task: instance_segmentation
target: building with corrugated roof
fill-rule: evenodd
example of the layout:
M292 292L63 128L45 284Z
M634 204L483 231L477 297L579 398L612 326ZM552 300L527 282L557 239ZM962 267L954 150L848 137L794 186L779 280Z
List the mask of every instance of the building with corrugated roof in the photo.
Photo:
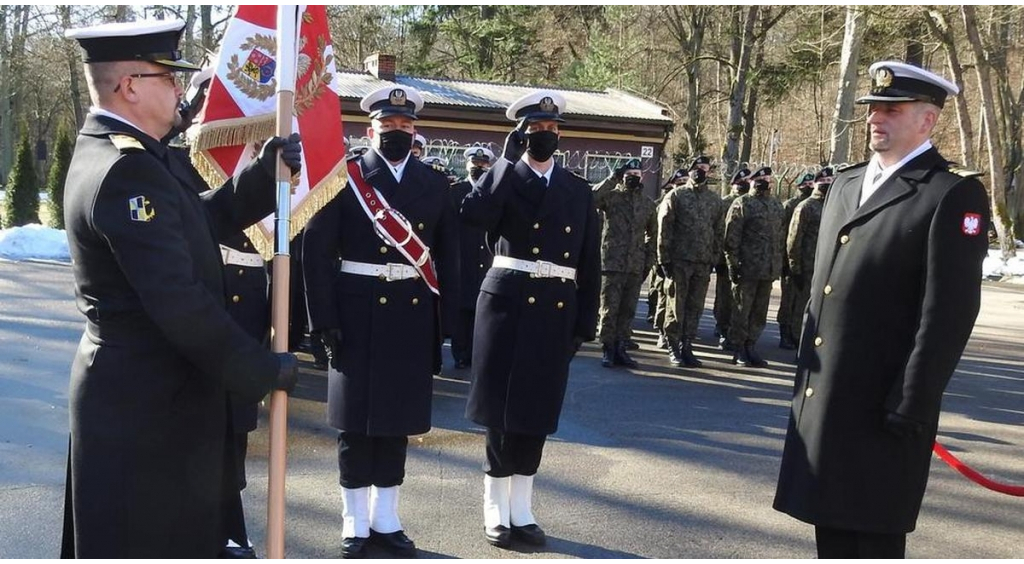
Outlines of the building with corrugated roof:
M462 150L471 145L488 145L498 156L501 152L505 137L515 125L505 117L505 108L515 100L538 87L501 83L416 77L396 74L394 56L380 54L367 57L364 71L339 71L336 78L340 92L345 138L350 147L369 143L365 133L370 120L358 106L363 96L390 83L416 88L426 103L416 123L416 130L427 139L427 155L443 156L460 175L465 172ZM673 125L668 109L646 99L617 90L594 91L544 87L562 93L567 103L557 158L562 165L593 182L601 180L623 160L639 156L643 165L645 185L651 190L658 184L666 141Z

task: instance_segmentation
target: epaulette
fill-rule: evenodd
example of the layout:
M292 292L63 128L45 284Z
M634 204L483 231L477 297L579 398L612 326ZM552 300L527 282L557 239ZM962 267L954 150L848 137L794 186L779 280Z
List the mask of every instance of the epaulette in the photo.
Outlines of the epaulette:
M979 177L984 176L984 172L970 170L952 166L949 166L948 169L949 172L965 178Z
M145 151L145 148L139 140L129 135L121 134L113 134L109 136L109 138L113 145L122 153L127 153L135 151Z
M836 174L861 167L867 165L869 161L859 162L861 163L839 165L835 170Z

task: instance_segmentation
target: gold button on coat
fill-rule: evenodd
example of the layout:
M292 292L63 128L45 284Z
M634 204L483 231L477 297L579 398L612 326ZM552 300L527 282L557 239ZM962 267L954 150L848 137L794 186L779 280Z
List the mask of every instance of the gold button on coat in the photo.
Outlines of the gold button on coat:
M424 230L424 225L423 223L419 223L417 227L418 227L419 230Z
M243 248L247 248L249 247L249 243L245 242L243 244Z
M387 298L385 297L380 297L379 299L379 303L382 305L386 304L387 302Z
M419 301L418 298L413 298L412 300L412 304L414 305L418 305Z
M238 271L238 275L241 276L244 274L244 270L243 269L239 269Z
M564 258L567 259L570 257L570 253L569 252L565 252L563 255Z
M533 230L534 228L535 230L540 228L540 224L539 223L535 223L533 226Z
M535 256L536 255L540 253L540 249L536 247L535 246L532 250L532 252Z
M824 294L827 295L831 294L832 290L832 288L830 285L826 285L823 290Z
M820 336L815 338L814 343L815 346L820 346L823 344L823 340Z
M840 243L843 244L849 243L848 242L850 238L849 237L849 236L844 234L840 238Z
M388 250L386 246L382 246L379 251L381 254L385 254L389 251Z
M564 307L564 303L562 302L557 302L556 306L558 309L562 309Z
M535 299L535 298L531 296L531 297L528 298L528 303L530 304L534 304L536 300Z
M807 388L805 391L805 397L809 398L813 396L814 392L815 391L811 388Z
M565 231L568 235L569 232L570 234L572 230L571 226L567 226L565 227Z
M235 294L232 298L232 302L237 303L241 302L240 301L240 296L236 295Z

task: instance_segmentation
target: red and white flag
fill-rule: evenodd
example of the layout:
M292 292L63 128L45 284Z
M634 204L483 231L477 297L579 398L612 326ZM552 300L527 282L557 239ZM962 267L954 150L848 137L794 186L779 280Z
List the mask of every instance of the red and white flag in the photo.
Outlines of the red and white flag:
M214 185L219 185L244 168L258 155L261 144L275 133L277 46L277 5L240 5L229 23L215 65L215 72L196 126L190 129L189 136L197 169ZM345 153L337 76L325 5L303 7L298 27L297 58L293 128L302 138L302 172L292 196L290 239L300 231L314 214L345 187ZM247 231L259 251L268 258L274 254L272 214Z

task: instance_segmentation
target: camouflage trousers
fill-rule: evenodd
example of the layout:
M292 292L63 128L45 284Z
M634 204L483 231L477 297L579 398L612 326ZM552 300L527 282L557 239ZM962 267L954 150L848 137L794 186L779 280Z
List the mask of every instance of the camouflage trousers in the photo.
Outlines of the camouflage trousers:
M602 272L602 281L600 291L600 300L598 338L603 343L611 344L619 340L624 340L630 337L643 278L642 274L638 273L612 272Z
M802 330L804 312L810 297L811 281L809 278L803 279L799 277L791 278L791 282L793 290L792 316L791 321L791 335L795 343L799 343Z
M716 280L716 284L715 299L713 309L716 327L720 331L723 336L727 336L730 325L730 319L733 308L732 291L728 271L728 265L723 262L715 266Z
M656 273L652 273L651 280L651 291L655 294L654 299L656 300L654 312L653 328L660 332L664 332L666 313L666 301L665 288L666 280Z
M756 343L765 328L773 280L743 280L738 284L732 284L732 292L734 304L728 338L731 343L738 345L745 343Z
M705 299L710 279L711 264L690 262L674 264L670 279L665 283L666 311L664 330L666 337L672 342L678 342L684 338L691 339L696 337L700 318L703 313Z
M780 337L783 332L788 332L790 337L796 339L794 326L794 320L796 320L797 330L799 327L801 311L795 308L796 299L795 301L796 288L791 277L787 275L781 278L781 297L776 319L780 329Z

